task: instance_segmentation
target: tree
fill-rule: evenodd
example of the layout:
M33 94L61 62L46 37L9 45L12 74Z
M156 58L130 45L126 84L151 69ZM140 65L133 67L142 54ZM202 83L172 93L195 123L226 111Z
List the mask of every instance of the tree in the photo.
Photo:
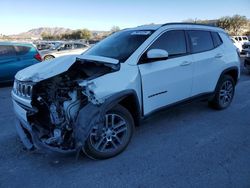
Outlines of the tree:
M248 22L247 18L244 16L236 15L232 17L231 20L232 24L231 22L232 31L234 35L240 35L242 31L246 26Z
M226 30L232 35L240 35L243 31L243 29L247 26L248 22L247 18L245 16L235 15L232 17L223 17L218 20L216 25Z
M110 33L116 33L114 32L120 31L120 30L119 26L113 26L110 31L112 32Z
M81 39L85 39L88 40L92 37L92 33L87 29L82 29L81 32Z

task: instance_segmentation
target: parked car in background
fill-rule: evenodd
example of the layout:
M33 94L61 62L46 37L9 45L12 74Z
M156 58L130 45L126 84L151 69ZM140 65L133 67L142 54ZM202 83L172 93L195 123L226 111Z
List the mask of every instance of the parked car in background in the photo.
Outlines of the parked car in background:
M81 54L88 49L88 46L86 44L77 42L61 42L56 44L51 48L48 50L44 50L40 51L40 53L42 57L43 60L48 60L65 55L77 55Z
M33 65L42 61L42 59L39 53L34 45L30 44L20 43L0 42L0 83L7 82L15 80L14 79L15 74L20 70L25 68L31 65Z
M242 47L242 54L246 55L248 51L249 53L250 49L250 42L247 42L243 44Z
M232 36L233 40L234 39L242 45L247 42L249 42L249 40L247 36Z
M27 149L42 149L65 153L74 152L83 150L90 158L103 159L112 157L119 154L126 148L130 141L134 130L134 126L139 124L140 120L161 109L186 101L199 98L203 100L206 99L211 107L222 110L230 106L234 96L235 86L240 76L240 59L236 50L226 32L220 28L196 24L172 23L168 24L141 26L116 32L103 40L81 55L73 55L61 57L53 60L27 68L17 73L12 93L14 109L18 119L16 126L19 135ZM21 88L29 88L29 93L19 89Z
M51 44L45 43L46 42L43 42L39 43L34 43L37 49L40 50L46 50L51 48L52 47Z
M239 53L243 52L242 51L242 47L241 43L237 41L233 38L231 38L232 41L235 47L238 49Z
M244 66L248 71L250 74L250 48L246 49L245 48L244 52L246 56L245 55Z

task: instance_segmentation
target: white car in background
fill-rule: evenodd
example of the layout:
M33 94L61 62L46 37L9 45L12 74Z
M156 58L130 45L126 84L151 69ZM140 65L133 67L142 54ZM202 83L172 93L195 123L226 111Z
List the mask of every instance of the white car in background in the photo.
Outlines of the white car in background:
M86 51L89 47L89 46L83 43L77 42L61 42L63 43L58 43L54 46L51 48L47 50L41 50L40 53L42 57L43 60L49 60L58 57L66 55L79 55Z
M233 40L234 39L242 45L245 43L249 42L249 40L247 36L232 36Z
M242 44L234 39L235 38L231 38L232 41L235 47L238 49L239 53L243 52L242 51Z

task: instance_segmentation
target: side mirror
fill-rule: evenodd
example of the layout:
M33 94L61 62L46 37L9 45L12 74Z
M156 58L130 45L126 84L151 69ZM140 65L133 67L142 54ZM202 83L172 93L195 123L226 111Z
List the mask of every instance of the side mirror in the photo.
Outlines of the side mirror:
M166 50L158 49L152 49L148 51L147 54L147 59L150 60L166 60L168 57L168 52Z

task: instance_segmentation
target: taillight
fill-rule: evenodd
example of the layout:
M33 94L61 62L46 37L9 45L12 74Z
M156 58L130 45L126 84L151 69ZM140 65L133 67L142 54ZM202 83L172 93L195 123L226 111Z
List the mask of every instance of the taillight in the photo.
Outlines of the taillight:
M36 59L41 62L42 60L42 58L40 54L38 53L33 57Z

